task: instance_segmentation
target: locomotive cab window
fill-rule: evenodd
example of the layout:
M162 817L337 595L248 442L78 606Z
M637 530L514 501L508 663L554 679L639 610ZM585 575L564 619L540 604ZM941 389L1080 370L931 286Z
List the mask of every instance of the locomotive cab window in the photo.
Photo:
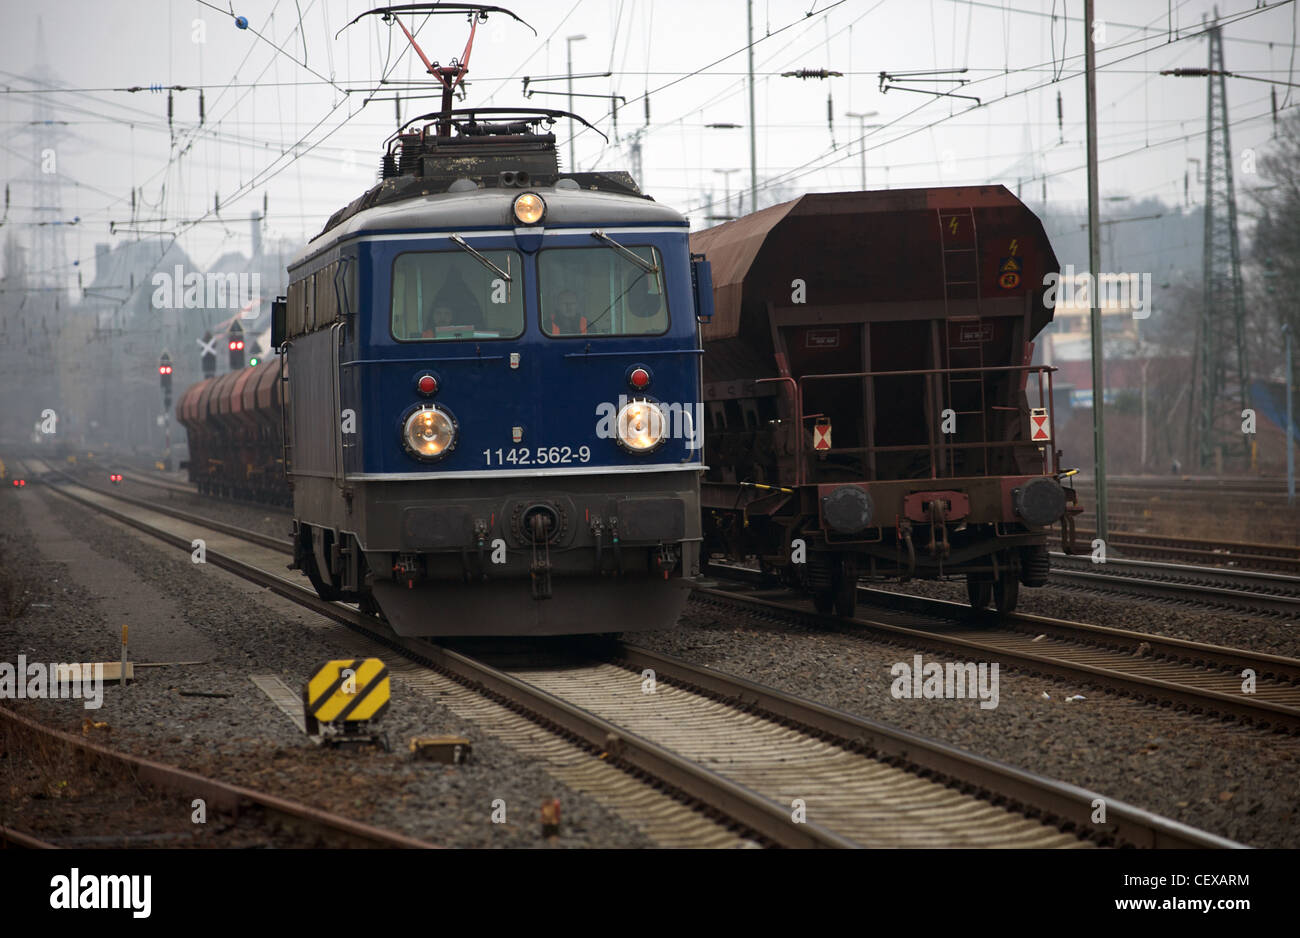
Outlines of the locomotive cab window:
M400 341L440 341L464 339L517 338L524 329L522 266L518 253L511 250L476 250L473 254L460 251L410 252L399 255L394 261L392 283L391 327L393 336Z
M662 335L669 327L669 315L665 293L662 260L657 249L647 246L629 246L625 248L645 263L637 264L612 247L546 249L538 254L541 326L543 334L557 337Z

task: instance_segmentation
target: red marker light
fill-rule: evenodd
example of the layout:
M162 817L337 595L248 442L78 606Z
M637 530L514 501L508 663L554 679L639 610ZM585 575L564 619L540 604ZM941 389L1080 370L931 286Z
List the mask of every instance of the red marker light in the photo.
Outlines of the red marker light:
M651 377L648 371L644 368L638 367L631 372L628 378L629 384L634 388L638 390L646 388L650 383Z
M436 379L432 375L426 374L418 378L417 386L420 393L427 395L431 395L437 390L438 386Z

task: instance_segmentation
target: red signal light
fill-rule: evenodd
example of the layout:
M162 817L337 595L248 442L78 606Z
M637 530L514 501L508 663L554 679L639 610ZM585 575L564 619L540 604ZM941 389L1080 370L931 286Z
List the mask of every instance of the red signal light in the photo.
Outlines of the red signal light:
M25 479L14 479L12 484L16 487L25 487Z
M242 350L244 349L244 342L241 340L231 340L229 343L229 350L233 351Z

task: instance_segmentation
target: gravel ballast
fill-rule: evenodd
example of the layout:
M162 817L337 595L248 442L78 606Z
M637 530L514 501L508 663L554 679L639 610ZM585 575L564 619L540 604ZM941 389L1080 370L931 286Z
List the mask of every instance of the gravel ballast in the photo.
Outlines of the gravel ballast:
M102 708L87 711L80 700L34 700L6 702L58 729L81 734L86 717L106 726L89 728L93 739L131 752L320 807L450 847L632 847L652 845L646 836L592 799L557 782L538 766L428 697L392 680L392 705L381 726L394 745L391 754L371 749L333 750L314 746L250 679L250 674L272 674L296 690L325 660L349 656L321 638L328 633L313 614L209 565L192 564L187 554L151 542L33 485L17 496L0 497L0 529L6 572L27 580L34 604L12 623L0 618L0 661L113 661L120 655L118 610L102 610L99 597L109 576L142 604L179 609L178 633L192 632L198 647L189 655L182 640L168 652L200 663L138 669L136 682L127 687L105 686ZM71 533L106 563L91 572L74 569L32 550L34 528L47 538L53 525ZM457 766L409 759L405 740L416 735L463 735L473 740L472 760ZM561 801L561 836L552 842L541 839L539 805L553 797ZM493 823L494 802L504 802L506 823ZM176 810L190 813L189 799L176 799Z
M796 694L834 708L899 727L1029 770L1053 777L1253 846L1290 847L1300 845L1296 814L1300 793L1300 741L1237 725L1164 710L1101 691L999 667L998 706L983 710L978 699L894 699L892 667L899 662L911 665L916 650L857 635L818 631L805 625L745 618L739 613L692 603L677 630L632 636L637 644ZM953 660L925 654L924 662Z
M1248 728L1163 710L1098 690L1000 668L999 705L994 710L981 709L975 700L895 700L890 693L892 664L912 661L913 650L857 636L819 632L799 625L766 623L692 604L677 630L631 636L637 643L780 688L846 711L895 725L1108 795L1218 834L1258 846L1298 846L1295 807L1300 790L1300 741ZM1296 653L1297 638L1279 621L1047 588L1021 591L1022 611L1287 655ZM270 532L283 535L289 520L275 510L219 503L196 497L184 509L252 527L260 519ZM885 587L963 601L964 585L955 582Z

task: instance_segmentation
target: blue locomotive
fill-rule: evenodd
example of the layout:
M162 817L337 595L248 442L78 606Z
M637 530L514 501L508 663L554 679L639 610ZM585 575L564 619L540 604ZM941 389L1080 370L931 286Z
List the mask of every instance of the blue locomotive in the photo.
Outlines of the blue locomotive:
M700 321L712 313L708 263L690 255L684 216L645 197L626 172L560 173L553 134L544 128L564 111L450 107L407 123L389 142L380 183L334 216L291 264L287 297L274 308L272 342L282 351L284 471L292 490L295 561L325 598L360 602L405 635L502 635L632 631L672 626L683 607L700 563L699 477L703 467Z

